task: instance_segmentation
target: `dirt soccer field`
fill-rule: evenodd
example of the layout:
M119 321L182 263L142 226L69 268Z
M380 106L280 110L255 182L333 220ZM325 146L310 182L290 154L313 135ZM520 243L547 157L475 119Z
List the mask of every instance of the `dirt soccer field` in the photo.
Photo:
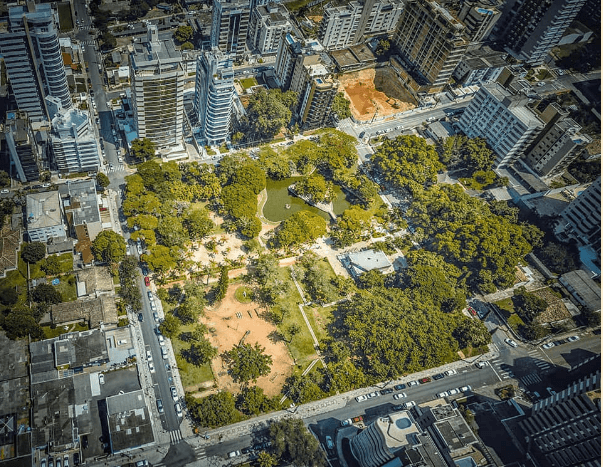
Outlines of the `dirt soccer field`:
M416 107L416 101L403 87L395 73L388 66L376 69L367 69L356 72L343 74L339 80L344 91L351 102L351 110L355 119L363 121L372 119L377 110L377 118L405 111Z
M272 343L267 336L278 328L260 317L255 313L256 307L261 316L259 305L253 302L246 304L240 303L233 295L239 284L229 287L227 294L217 308L206 308L206 316L202 320L209 330L216 329L210 335L211 344L218 348L218 355L212 362L212 367L217 383L218 388L227 390L235 394L239 392L239 385L229 376L220 356L224 352L232 349L245 335L246 331L251 331L245 338L244 342L253 345L257 342L266 349L265 353L272 356L273 361L270 374L258 379L257 386L261 387L268 396L279 394L285 380L289 376L293 362L283 341Z

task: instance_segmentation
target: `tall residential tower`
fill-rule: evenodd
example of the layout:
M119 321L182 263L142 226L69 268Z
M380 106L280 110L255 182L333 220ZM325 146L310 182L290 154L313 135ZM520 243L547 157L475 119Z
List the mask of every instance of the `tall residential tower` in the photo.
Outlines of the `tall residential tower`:
M7 73L19 110L26 111L29 118L33 121L47 120L53 117L47 113L44 97L53 96L60 99L63 109L71 108L72 103L59 42L54 12L50 4L37 4L28 1L27 5L13 5L9 7L8 22L0 23L0 53L4 58Z
M251 9L250 0L214 0L213 6L211 36L210 40L212 48L218 47L222 52L234 54L239 58L244 57L246 41L249 25Z

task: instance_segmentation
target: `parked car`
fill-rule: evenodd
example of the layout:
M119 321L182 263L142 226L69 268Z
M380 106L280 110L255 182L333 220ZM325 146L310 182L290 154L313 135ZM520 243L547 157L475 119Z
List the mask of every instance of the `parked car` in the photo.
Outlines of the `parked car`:
M394 390L398 391L402 390L406 388L406 384L399 384L394 386Z
M406 393L402 392L394 395L393 398L397 400L400 399L405 398L407 397Z
M99 373L99 377L98 375L99 382L101 385L105 383L104 376L104 374L103 373Z
M182 417L183 417L182 407L180 403L176 403L175 406L174 406L177 417L181 418Z
M358 396L354 399L358 402L363 402L369 399L368 398L366 395L361 395L359 396Z
M152 361L153 359L152 354L150 350L146 350L146 356L148 361Z
M444 398L448 396L448 394L445 390L444 392L437 393L436 396L436 397L440 398Z
M475 365L477 368L481 369L487 366L487 363L485 362L476 362Z
M380 394L383 395L390 394L394 392L395 391L391 388L387 388L380 390Z
M149 287L150 285L150 281L149 277L146 277L145 275L144 280L145 286Z
M367 398L369 399L377 397L378 397L381 395L377 392L372 392L368 394L367 393Z
M410 381L408 384L409 387L416 386L420 384L418 380L412 380L414 381Z
M241 451L237 450L236 450L228 453L228 458L233 458L237 457L241 455Z
M458 389L454 388L452 389L447 391L448 395L450 396L454 395L459 394L460 391Z
M10 190L8 189L2 189L0 192L2 194L6 194L10 193Z
M551 342L550 342L548 343L547 343L543 345L542 346L543 349L549 349L555 346L555 344Z
M445 375L447 376L451 376L457 374L457 371L453 369L445 371Z
M332 439L331 436L326 436L325 438L327 449L331 450L334 449L334 444Z
M509 338L506 338L505 341L508 345L514 348L518 347L518 344L513 340Z
M402 404L402 405L405 410L407 410L417 405L416 404L414 401L409 401Z
M433 376L434 381L435 380L438 380L444 378L446 375L444 373L440 373Z
M155 369L154 365L152 361L149 361L148 364L149 369L151 373L155 373Z
M404 408L402 404L400 404L392 406L392 410L395 411L399 411L404 410Z
M420 385L421 384L424 384L432 381L433 380L429 377L426 377L419 380Z
M158 334L158 341L161 346L165 345L165 340L163 336L164 335Z
M164 407L161 399L157 399L156 402L157 408L159 413L164 413Z
M459 390L461 392L468 392L472 390L472 387L469 385L465 385L467 386L460 387Z
M178 397L177 391L175 387L176 386L171 386L170 389L172 397L172 398L174 401L178 401L179 398Z
M157 312L154 312L153 315L153 319L154 317L155 322L159 322L159 316Z
M153 295L151 291L148 291L147 294L148 298L150 301L154 301L154 299Z
M574 342L579 340L580 339L579 336L575 335L573 336L572 336L568 338L567 339L568 342Z
M69 467L69 457L68 455L64 455L63 462L63 466L65 467Z

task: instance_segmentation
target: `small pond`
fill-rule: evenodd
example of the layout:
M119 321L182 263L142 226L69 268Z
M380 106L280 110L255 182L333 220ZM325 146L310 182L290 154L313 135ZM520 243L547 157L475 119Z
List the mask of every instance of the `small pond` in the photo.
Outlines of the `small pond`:
M267 186L266 186L268 197L263 209L263 214L269 221L278 222L288 218L295 213L302 210L307 210L319 215L329 221L330 217L328 214L314 207L309 205L301 199L290 195L288 191L289 186L303 177L291 177L286 179L275 181L267 178ZM333 204L335 214L339 215L350 206L350 205L340 187L335 184L335 191L337 197Z

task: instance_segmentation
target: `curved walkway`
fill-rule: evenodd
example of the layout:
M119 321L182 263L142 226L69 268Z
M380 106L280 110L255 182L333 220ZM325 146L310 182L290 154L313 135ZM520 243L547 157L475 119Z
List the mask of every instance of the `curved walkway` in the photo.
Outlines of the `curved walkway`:
M280 222L271 221L264 217L263 213L263 209L268 198L267 191L265 187L259 194L260 197L258 205L258 210L257 215L261 222L268 225L275 226L280 225Z

